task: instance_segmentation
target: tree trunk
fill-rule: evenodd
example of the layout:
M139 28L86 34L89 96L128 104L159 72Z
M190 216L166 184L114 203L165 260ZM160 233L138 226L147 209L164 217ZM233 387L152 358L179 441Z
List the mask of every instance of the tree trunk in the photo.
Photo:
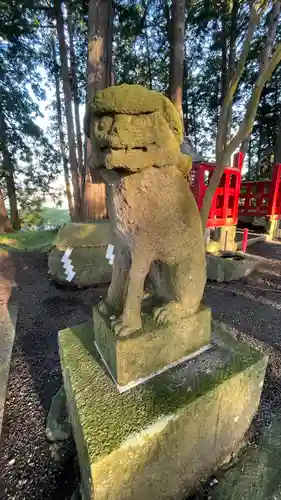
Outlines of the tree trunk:
M183 121L182 102L183 74L184 48L185 16L185 0L172 0L171 36L170 51L170 71L169 94L171 100L177 109Z
M147 13L148 9L147 8L146 1L143 2L144 14L144 29L145 37L146 51L147 71L148 78L149 88L152 89L152 79L151 60L150 52L149 39L148 33L147 18Z
M229 37L225 37L226 45L229 39L229 45L228 58L227 53L225 54L227 59L226 61L227 65L225 69L226 69L226 77L225 86L222 97L224 101L233 73L235 69L236 49L237 31L239 5L239 0L233 0L232 8L230 18ZM232 111L232 102L228 108L226 118L226 125L224 131L223 142L225 146L231 135ZM230 157L226 159L226 164L230 164ZM227 22L225 22L225 28L227 31ZM227 50L225 46L225 51ZM226 14L229 15L229 13Z
M113 25L113 5L112 0L91 0L89 4L89 13L88 20L89 24L88 33L88 73L87 96L87 102L91 102L97 91L102 90L112 84L112 47ZM102 181L98 171L94 169L95 163L95 151L92 150L90 139L86 139L86 179L84 199L84 219L102 219L107 216L106 191L105 185ZM92 180L89 172L92 172Z
M221 93L220 99L221 107L227 92L227 56L228 34L228 13L226 7L226 2L224 2L224 7L223 12L221 18L221 55L220 76L221 80L220 81L221 90L220 95Z
M232 105L235 94L245 68L255 30L260 18L261 12L267 6L266 2L257 14L255 1L253 2L247 31L242 48L240 58L232 75L222 107L220 115L219 122L216 145L216 167L211 178L203 200L202 206L200 211L203 229L205 229L213 197L223 174L227 159L241 144L252 131L253 124L261 97L262 90L278 65L281 61L281 43L277 44L275 49L272 53L272 48L279 16L276 17L276 8L272 8L265 48L261 55L261 59L262 63L257 77L247 104L243 119L236 134L225 144L223 141L223 130L227 125L226 120L228 111L228 107ZM270 44L270 50L267 49Z
M1 188L0 189L0 233L8 233L13 232L13 229L10 221L8 215L4 200L3 194Z
M275 152L274 159L275 163L281 163L281 111L279 114L279 122L277 128L277 134Z
M61 105L60 84L59 69L57 62L56 53L55 38L53 35L51 39L53 56L54 72L55 79L56 97L56 106L59 136L61 154L64 172L65 183L66 189L66 194L68 202L69 212L72 221L73 219L73 201L72 196L69 176L68 161L66 153L66 149L64 133L63 126L62 112Z
M9 172L6 176L7 188L7 192L9 200L10 209L11 217L11 223L14 229L16 230L20 230L20 219L17 204L16 189L14 179L14 172L13 166Z
M11 217L11 223L14 229L19 230L20 228L20 220L17 203L15 183L14 182L14 167L10 153L7 146L6 139L6 130L7 128L4 115L0 105L0 151L2 152L3 160L3 168L6 180L7 185L7 189L9 201Z
M84 181L85 174L83 166L83 150L80 119L79 106L78 82L77 77L77 68L75 51L74 44L74 30L72 16L71 8L71 4L68 2L67 11L67 18L69 41L70 58L71 80L71 84L74 103L74 109L75 123L77 143L77 150L79 171L81 180L82 185Z
M65 107L65 111L66 119L70 161L73 190L74 204L74 217L75 221L81 220L81 203L80 182L78 165L76 153L76 149L74 127L72 108L72 94L69 75L67 52L64 29L64 22L62 12L61 4L60 0L56 0L54 1L58 37L61 66L61 75L63 83L63 88Z

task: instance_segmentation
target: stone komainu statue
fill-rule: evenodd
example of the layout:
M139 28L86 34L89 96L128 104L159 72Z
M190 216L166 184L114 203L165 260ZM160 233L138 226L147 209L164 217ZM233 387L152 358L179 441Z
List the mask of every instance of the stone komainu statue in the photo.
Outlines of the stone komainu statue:
M88 130L96 156L96 165L108 187L108 210L115 236L113 275L107 298L98 306L101 312L115 318L111 325L116 334L125 337L142 328L141 311L145 279L148 274L153 284L155 299L153 313L154 320L158 323L178 321L196 312L200 304L205 284L205 253L201 223L197 206L186 179L191 167L191 158L181 154L182 126L177 111L165 96L137 85L122 85L108 88L98 93L89 108Z

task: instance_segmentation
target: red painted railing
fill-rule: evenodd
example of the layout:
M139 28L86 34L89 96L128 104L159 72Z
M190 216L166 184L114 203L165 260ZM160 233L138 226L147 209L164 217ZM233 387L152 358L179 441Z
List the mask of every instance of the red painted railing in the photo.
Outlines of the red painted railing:
M233 167L226 167L218 187L213 198L207 225L207 227L213 227L233 225L237 225L238 215L238 201L241 183L241 173L244 155L242 152L235 155ZM194 163L190 175L191 188L197 203L199 209L201 209L203 199L211 177L216 165L209 163L202 162L200 163Z
M271 220L276 220L280 218L281 212L281 164L279 163L274 165L272 178L271 180L257 181L243 181L241 185L241 191L239 197L239 216L253 216L267 217Z

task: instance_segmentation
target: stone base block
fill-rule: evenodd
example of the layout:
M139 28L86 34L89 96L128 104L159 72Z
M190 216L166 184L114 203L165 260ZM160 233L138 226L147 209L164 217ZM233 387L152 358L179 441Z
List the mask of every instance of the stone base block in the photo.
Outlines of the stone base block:
M226 282L238 280L249 275L257 268L260 263L260 260L248 254L237 252L223 252L219 255L212 255L208 254L206 255L207 267L207 276L210 281Z
M115 384L108 375L94 345L93 328L91 324L61 331L59 335L60 356L68 407L77 448L81 472L83 496L84 500L175 500L184 500L196 489L201 481L206 480L231 453L238 449L257 409L261 393L267 360L262 354L229 336L226 331L217 330L212 348L193 359L175 367L125 393L118 393Z
M109 370L110 374L116 382L121 391L130 388L153 374L163 371L170 365L194 353L206 348L211 343L211 314L209 308L202 305L198 312L186 319L160 327L152 319L151 315L146 314L142 315L143 323L143 329L130 337L120 338L114 334L107 323L108 319L101 315L96 306L93 309L93 319L96 345Z

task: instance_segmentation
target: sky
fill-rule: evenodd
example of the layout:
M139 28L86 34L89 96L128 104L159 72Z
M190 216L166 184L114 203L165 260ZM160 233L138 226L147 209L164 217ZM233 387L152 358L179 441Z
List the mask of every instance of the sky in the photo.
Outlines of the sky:
M38 103L40 111L42 115L41 117L37 117L35 121L40 128L46 133L51 123L51 113L52 111L50 105L54 97L53 89L47 86L47 82L46 81L45 89L46 99ZM63 173L57 178L57 180L50 186L55 189L65 191L65 185L64 177ZM51 197L47 197L44 206L51 208L56 207L55 203ZM61 200L62 204L60 208L64 209L68 209L67 197L62 195ZM80 120L83 124L85 109L84 105L80 105Z

